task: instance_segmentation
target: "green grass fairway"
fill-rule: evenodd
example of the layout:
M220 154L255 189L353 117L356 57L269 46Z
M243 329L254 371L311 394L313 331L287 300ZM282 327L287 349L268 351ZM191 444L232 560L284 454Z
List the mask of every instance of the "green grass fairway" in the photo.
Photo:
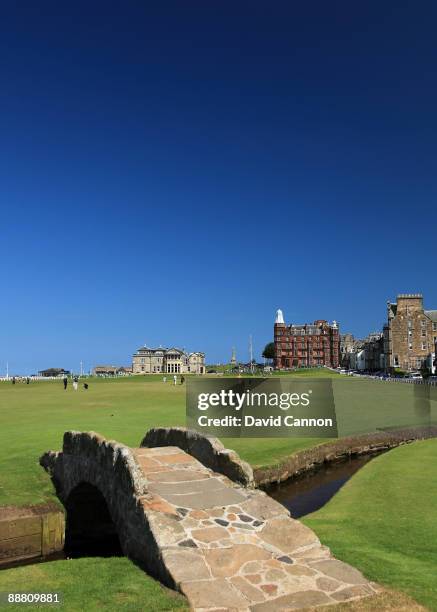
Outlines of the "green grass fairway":
M185 425L185 387L162 382L162 376L149 376L120 379L90 379L88 392L81 388L75 393L69 383L67 391L63 390L62 381L34 382L28 385L0 382L0 505L24 505L41 503L56 500L50 480L38 463L39 455L48 450L57 450L61 448L63 432L67 430L93 431L131 446L138 446L145 432L153 426ZM273 463L301 448L314 445L319 440L309 439L234 439L223 441L254 465Z
M141 376L117 379L90 379L88 392L81 387L75 393L69 383L67 391L63 390L62 381L33 382L29 384L0 382L0 505L24 505L53 501L53 489L49 479L38 463L39 455L48 450L57 450L61 448L63 432L67 430L93 431L131 446L137 446L148 429L154 426L185 425L185 386L162 382L162 376ZM414 412L413 386L344 377L325 369L299 371L292 376L309 378L332 377L340 436L371 431L378 427L411 424L416 416ZM226 446L234 449L253 466L271 465L298 450L310 447L328 440L309 438L230 438L222 440ZM434 419L437 423L436 402L431 401Z
M307 517L303 521L317 533L322 541L341 559L361 569L368 578L405 592L431 610L437 609L437 440L429 440L400 447L375 459L359 471L332 499L325 507Z
M13 610L17 612L24 609L63 609L72 612L107 610L136 612L142 610L157 612L183 609L188 610L187 600L175 592L164 588L127 559L128 558L88 558L50 562L0 571L0 592L19 592L38 593L57 592L61 594L62 602L60 606L18 604L5 606L5 610Z
M437 523L435 519L437 504L437 441L429 441L400 448L376 459L353 478L325 508L307 518L307 522L338 557L362 569L370 578L404 591L437 611ZM65 430L95 431L129 445L137 446L145 432L152 426L185 425L185 388L162 382L161 375L112 380L108 379L90 380L90 389L74 392L70 385L65 393L61 381L22 384L0 383L0 505L27 505L57 500L50 480L38 463L39 456L46 450L61 448L62 436ZM126 559L97 559L89 558L48 563L0 571L0 591L62 591L67 610L170 610L186 606L185 600L168 592ZM338 418L341 422L340 433L344 435L396 424L409 425L415 414L411 386L359 380L340 376L325 369L298 373L307 378L326 376L333 378ZM300 449L317 444L327 439L284 438L224 439L225 446L232 448L253 465L271 465ZM436 404L433 400L431 412L435 415ZM399 410L406 397L405 410Z

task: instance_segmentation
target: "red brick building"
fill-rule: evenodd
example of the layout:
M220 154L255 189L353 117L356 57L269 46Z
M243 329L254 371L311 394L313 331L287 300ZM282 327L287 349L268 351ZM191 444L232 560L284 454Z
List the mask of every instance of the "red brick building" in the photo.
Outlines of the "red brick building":
M284 321L282 311L278 309L274 329L274 340L275 350L274 365L277 370L304 367L328 366L335 368L339 366L339 360L340 338L338 325L335 321L331 324L324 320L317 320L313 324L293 325L286 325Z

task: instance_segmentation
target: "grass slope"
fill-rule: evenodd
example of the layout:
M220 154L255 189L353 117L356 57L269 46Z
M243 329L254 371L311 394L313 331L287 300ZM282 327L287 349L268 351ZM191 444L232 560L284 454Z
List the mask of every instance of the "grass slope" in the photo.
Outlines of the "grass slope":
M188 610L187 602L184 597L168 589L163 588L159 583L148 576L126 558L88 558L50 562L0 571L0 592L16 592L39 593L56 592L60 593L62 604L54 607L72 612L111 610L136 612L142 610L157 612L181 609ZM52 607L46 604L37 605L9 604L7 610L38 609L46 609Z
M330 547L336 556L362 570L368 578L404 592L432 610L437 610L437 440L428 440L397 448L375 459L356 474L325 507L307 517L303 521L316 532L324 544Z

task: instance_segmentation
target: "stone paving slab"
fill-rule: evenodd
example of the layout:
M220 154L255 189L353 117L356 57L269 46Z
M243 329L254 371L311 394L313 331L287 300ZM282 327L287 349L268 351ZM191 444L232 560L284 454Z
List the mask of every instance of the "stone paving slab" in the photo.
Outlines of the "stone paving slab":
M186 595L193 610L201 612L224 610L260 611L293 610L321 606L368 597L379 593L379 587L369 581L356 569L332 557L330 550L321 544L314 532L298 521L291 518L288 510L261 491L245 488L212 471L177 447L131 449L148 483L149 493L140 500L153 535L159 547L164 564L176 587Z
M173 469L169 471L160 471L157 473L153 473L149 471L148 476L149 481L161 483L166 483L187 482L191 480L201 480L209 478L209 474L204 474L204 473L185 470Z
M192 509L202 509L209 508L219 505L229 505L241 502L245 499L243 495L234 489L227 486L218 478L214 478L195 480L194 480L191 474L187 480L172 483L156 481L149 486L150 491L157 494L170 503Z

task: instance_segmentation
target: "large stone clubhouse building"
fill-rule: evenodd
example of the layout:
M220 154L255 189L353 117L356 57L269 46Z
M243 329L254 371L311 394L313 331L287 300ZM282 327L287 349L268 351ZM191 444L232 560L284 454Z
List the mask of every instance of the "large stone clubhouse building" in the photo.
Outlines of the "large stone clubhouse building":
M134 374L151 374L155 373L184 374L188 373L202 375L205 373L205 354L201 352L195 352L187 353L186 351L176 348L151 348L144 345L137 350L133 356L132 363L132 369Z
M334 321L331 325L325 320L317 320L313 324L291 325L285 325L282 311L278 309L274 327L274 367L279 370L303 367L309 367L326 366L334 368L338 367L339 363L340 340L338 324Z

